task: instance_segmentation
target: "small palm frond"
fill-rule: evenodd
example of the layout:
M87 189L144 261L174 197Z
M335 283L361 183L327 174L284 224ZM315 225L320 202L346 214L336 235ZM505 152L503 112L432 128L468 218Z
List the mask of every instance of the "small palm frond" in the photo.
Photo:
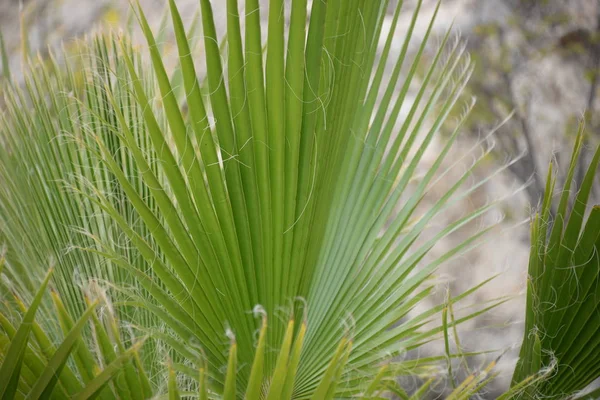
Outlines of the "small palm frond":
M544 201L540 211L534 218L531 225L532 248L530 257L527 301L526 330L518 364L513 377L513 386L545 370L550 370L545 379L537 380L535 384L526 386L516 398L566 398L583 389L600 376L600 320L598 316L600 309L600 257L598 251L600 247L600 206L594 206L588 213L588 201L600 160L600 147L596 151L585 176L575 196L571 196L571 187L583 141L583 127L581 127L573 153L565 186L562 190L556 214L551 221L552 200L556 178L550 167Z
M448 32L434 51L421 81L414 74L422 64L439 5L412 60L408 57L422 2L418 1L398 56L391 59L403 2L395 6L389 31L384 31L390 1L354 0L313 1L310 11L306 0L292 0L288 19L284 0L270 0L265 58L258 0L246 0L242 19L237 0L228 0L226 46L221 46L210 0L200 0L200 23L186 30L174 1L168 3L179 58L174 68L167 67L163 47L138 6L135 11L148 46L149 60L133 46L126 35L102 35L83 41L77 54L32 65L23 86L6 87L7 106L0 118L0 234L8 247L6 275L13 291L31 297L48 256L57 259L54 285L70 315L82 316L89 305L81 291L92 282L108 291L120 324L110 323L107 333L92 312L98 352L111 366L127 350L117 342L117 353L109 342L127 333L127 325L149 336L133 369L147 369L153 393L179 395L196 388L201 369L200 395L261 398L314 398L351 397L379 390L379 383L399 374L434 375L445 356L394 362L398 357L444 335L445 331L498 305L503 299L463 312L460 318L440 325L444 304L415 314L415 307L434 290L430 278L441 264L471 249L490 228L482 229L440 256L431 252L435 244L493 210L493 201L440 226L435 222L451 207L475 192L493 176L467 184L489 151L479 143L448 167L447 159L473 103L469 103L449 136L437 135L453 109L461 106L461 93L473 69L461 43ZM424 198L441 182L448 185L441 196L428 206ZM202 45L206 76L200 77L195 44ZM129 387L132 371L125 369L115 390ZM452 181L449 172L471 158L475 159ZM449 300L454 306L477 290L480 285ZM51 321L55 309L42 303L40 312ZM251 312L257 309L269 316L269 328ZM424 157L435 150L431 164L423 168ZM59 332L49 331L50 340L60 341ZM407 93L416 87L414 100Z
M0 359L2 363L0 367L0 396L4 399L23 398L32 399L61 398L87 399L97 397L106 399L115 398L114 389L107 384L114 378L120 379L125 374L137 387L130 387L140 395L120 398L147 398L151 395L147 378L143 386L145 373L135 372L132 361L142 342L138 342L125 351L118 337L108 338L105 328L98 318L97 313L98 300L93 302L76 322L72 319L56 293L52 294L56 315L56 322L60 322L61 331L65 334L56 348L47 334L35 320L35 315L42 301L52 274L52 269L41 285L31 305L27 308L17 297L16 302L24 314L17 329L7 316L11 315L16 320L15 313L5 310L0 313L0 324L4 332L0 336ZM86 342L89 335L84 334L91 318L94 322L93 342L110 349L112 357L108 357L105 352L99 361L89 349L92 345ZM119 355L112 349L119 343ZM75 369L68 363L72 357L74 361ZM115 384L116 389L122 387Z

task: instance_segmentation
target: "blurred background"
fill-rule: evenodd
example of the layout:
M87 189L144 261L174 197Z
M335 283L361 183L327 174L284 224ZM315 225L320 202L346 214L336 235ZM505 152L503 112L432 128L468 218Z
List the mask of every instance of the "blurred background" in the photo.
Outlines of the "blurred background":
M481 368L500 354L499 377L482 393L482 398L495 398L509 383L523 333L524 295L529 248L528 219L543 193L545 174L549 161L554 160L562 171L566 168L574 136L580 121L585 121L587 133L587 152L600 141L600 128L595 112L600 106L598 96L600 57L600 1L593 0L443 0L435 28L438 38L450 28L466 42L476 67L466 94L477 98L477 105L469 120L456 151L459 156L461 146L469 148L512 113L512 118L500 127L495 138L494 149L488 162L478 173L483 177L515 157L521 158L449 213L447 221L492 199L508 196L495 217L502 220L493 239L442 268L438 293L424 307L445 300L447 289L457 294L496 274L501 274L477 294L474 301L481 304L501 296L510 296L509 302L458 329L462 351L471 352L493 349L498 351L469 359L463 373ZM3 33L14 79L20 80L21 70L22 31L26 31L28 49L45 57L49 48L68 47L73 39L92 33L103 25L123 30L131 21L128 0L0 0L0 29ZM167 0L139 0L156 29L160 29ZM436 5L436 0L425 0L415 40L422 36ZM183 15L193 18L199 0L178 0ZM405 0L402 25L407 26L415 6L416 0ZM459 234L434 249L440 254L461 241ZM224 21L224 0L212 0L216 16ZM433 344L420 351L433 354L443 352L443 344ZM600 185L596 185L595 204L600 202ZM399 52L403 38L399 35L394 51ZM433 161L434 148L422 167ZM432 202L436 197L436 190L428 193ZM432 53L439 40L430 42ZM405 382L408 389L417 382ZM474 223L471 233L481 227ZM575 178L582 179L580 171Z

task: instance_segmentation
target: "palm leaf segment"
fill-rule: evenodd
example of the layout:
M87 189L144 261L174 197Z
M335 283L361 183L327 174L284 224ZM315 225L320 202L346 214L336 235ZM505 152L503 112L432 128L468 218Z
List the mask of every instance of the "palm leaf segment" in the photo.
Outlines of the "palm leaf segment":
M600 161L600 147L596 152L579 188L574 188L575 196L571 196L571 187L583 142L583 127L581 127L573 153L565 186L562 191L555 215L551 221L554 188L556 180L551 167L549 171L544 204L531 223L532 252L530 256L527 301L526 329L519 362L513 377L513 385L532 377L541 371L546 377L520 393L520 397L531 398L536 397L565 398L585 388L600 375L600 321L597 316L600 309L600 284L599 279L600 259L598 252L600 245L600 207L594 206L588 214L588 202Z
M55 286L70 313L81 316L86 304L77 283L105 282L124 321L152 338L140 361L152 372L160 369L166 356L155 341L168 344L172 369L197 382L199 369L210 375L210 390L231 397L248 391L254 399L266 390L271 398L328 398L366 393L371 377L425 372L430 359L391 363L378 375L385 362L428 341L448 327L426 325L438 318L443 305L398 324L433 288L426 281L441 263L473 246L485 229L441 256L425 258L436 243L489 211L492 202L420 238L439 214L477 189L490 177L465 189L464 185L485 151L426 212L419 211L426 192L449 172L443 163L460 129L462 118L444 138L437 134L457 102L472 68L459 42L444 36L421 81L415 80L439 5L412 60L407 56L422 1L418 2L398 56L391 59L402 3L396 5L389 32L384 31L389 1L353 0L313 1L307 25L307 0L270 1L265 59L258 0L246 0L243 15L236 0L227 1L227 50L221 53L210 1L201 0L200 17L186 32L174 1L168 2L180 60L172 72L164 66L163 43L155 38L140 7L136 11L149 48L150 62L144 60L123 35L113 35L89 40L63 69L53 57L26 76L24 89L16 87L6 89L7 107L1 118L0 207L2 235L9 247L7 275L14 292L34 293L36 279L50 255L57 259ZM442 149L422 176L418 167L434 141ZM205 80L197 78L201 65L193 57L197 44L204 45ZM408 90L416 85L418 94L409 102ZM40 312L52 315L52 307L42 304ZM479 313L479 309L452 323L459 323ZM258 347L253 333L261 331ZM457 302L474 291L451 300Z
M4 399L47 399L51 398L70 399L89 399L98 397L102 399L121 398L149 398L152 394L150 384L137 355L141 342L134 343L132 347L126 350L120 337L114 316L111 312L96 313L98 301L90 303L87 309L78 320L74 321L57 294L52 294L56 320L60 325L59 329L64 335L59 346L55 348L46 332L35 320L35 315L42 301L51 276L52 270L44 280L31 305L27 307L17 298L18 307L22 309L24 315L17 330L7 317L0 313L0 325L4 332L0 337L0 355L2 363L0 367L0 396ZM89 339L99 345L99 355L95 358L89 349L90 345ZM93 322L94 334L88 336L84 332L90 318ZM109 326L115 335L110 339L106 329ZM108 385L114 377L117 381L114 387ZM73 366L67 363L73 358ZM106 324L101 319L106 319Z

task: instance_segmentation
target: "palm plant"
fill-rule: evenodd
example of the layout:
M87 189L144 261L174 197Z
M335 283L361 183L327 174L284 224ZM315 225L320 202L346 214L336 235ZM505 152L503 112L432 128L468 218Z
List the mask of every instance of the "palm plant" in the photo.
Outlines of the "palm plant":
M600 146L596 151L579 189L575 188L575 196L571 196L571 187L583 143L582 127L577 138L568 172L565 186L562 190L555 217L551 220L552 198L556 178L551 167L548 173L545 200L539 212L533 219L531 226L531 238L532 248L530 253L525 334L520 356L513 378L513 386L545 369L546 378L538 380L519 393L518 398L566 398L584 389L600 375L600 321L597 316L600 309L600 287L598 272L600 268L600 207L596 206L587 212L589 198L600 161ZM597 398L597 393L589 399Z
M463 157L477 158L433 205L422 210L424 195L451 170L444 162L473 103L469 103L447 137L436 135L455 106L472 69L460 42L445 34L421 82L413 79L425 52L439 4L413 59L407 59L422 1L418 1L397 59L390 56L403 2L396 4L389 31L383 31L389 1L353 0L313 1L293 0L289 6L282 0L270 0L267 39L263 50L259 0L246 0L242 19L237 0L228 0L226 46L221 46L209 0L201 0L199 18L186 30L174 1L168 1L179 58L176 67L168 70L162 41L154 35L140 7L135 10L148 45L149 61L121 34L100 35L83 41L76 53L31 64L22 86L11 84L5 87L6 108L0 118L0 236L8 247L2 263L0 354L3 398L147 398L167 393L169 397L281 399L379 398L385 389L409 398L394 382L397 375L436 376L439 363L462 353L400 360L399 356L440 337L448 339L448 330L506 300L501 298L449 321L446 309L476 291L486 282L421 313L409 313L433 291L432 275L442 263L472 248L490 228L485 228L440 256L426 259L435 244L490 211L494 201L437 230L431 223L442 213L493 177L466 186L471 173L486 156L479 144ZM490 380L481 374L458 386L452 396L465 399ZM419 165L436 140L441 148L432 165L421 175ZM202 44L207 75L199 77L195 53ZM409 102L408 90L417 84L417 96ZM536 370L523 371L524 383ZM43 295L51 286L52 301ZM516 378L515 393L523 387Z

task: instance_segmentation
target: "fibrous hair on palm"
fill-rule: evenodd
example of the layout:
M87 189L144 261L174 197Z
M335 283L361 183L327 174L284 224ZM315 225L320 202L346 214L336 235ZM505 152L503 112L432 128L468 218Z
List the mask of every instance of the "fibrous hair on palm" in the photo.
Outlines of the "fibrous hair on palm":
M4 92L8 104L1 117L0 181L0 232L8 247L6 275L11 289L30 299L52 255L56 269L52 285L71 314L78 316L86 309L91 286L103 287L128 345L138 336L149 336L140 355L154 385L164 382L164 360L183 378L198 381L197 369L210 371L211 390L224 395L265 392L271 398L325 398L363 394L385 364L385 378L408 373L432 373L430 366L446 356L393 362L394 357L428 342L449 328L438 323L444 304L414 315L408 313L434 289L430 277L442 263L471 249L490 228L485 227L441 255L425 259L435 244L491 211L496 203L490 202L437 229L431 226L438 216L479 189L491 176L470 184L471 173L489 153L478 144L463 158L476 157L433 203L424 207L424 196L458 164L445 162L472 106L459 96L473 68L461 42L447 32L433 51L427 49L439 3L420 43L414 36L422 2L418 0L404 39L397 38L402 2L393 6L394 15L387 15L389 1L349 0L314 1L310 10L306 0L272 0L265 11L256 0L247 0L242 14L236 0L227 0L226 38L218 36L210 1L201 0L198 20L187 31L174 1L168 2L178 57L173 68L166 68L166 45L155 37L140 6L134 9L147 43L144 53L131 44L128 34L103 34L85 40L61 62L54 57L32 65L23 86L11 85ZM454 107L467 107L458 122L444 125ZM449 325L459 324L483 312L477 309ZM269 12L264 44L260 16ZM451 299L454 304L478 289L480 285ZM423 170L424 154L434 151L433 161ZM39 312L49 317L55 311L44 302ZM503 300L484 305L487 310Z

